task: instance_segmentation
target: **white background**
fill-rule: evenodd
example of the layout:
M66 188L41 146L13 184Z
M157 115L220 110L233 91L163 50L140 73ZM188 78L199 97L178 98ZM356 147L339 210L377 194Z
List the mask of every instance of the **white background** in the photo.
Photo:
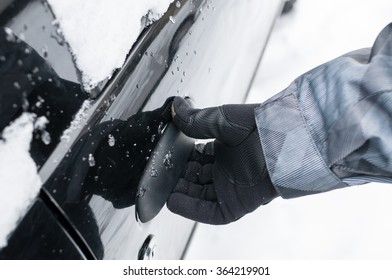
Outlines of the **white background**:
M225 226L212 226L199 224L185 259L392 259L392 221L389 216L392 211L392 185L371 184L358 186L323 194L288 200L279 198L232 224ZM392 0L298 0L293 12L278 19L247 103L259 103L282 90L300 74L320 64L352 50L371 46L377 35L385 25L392 21Z

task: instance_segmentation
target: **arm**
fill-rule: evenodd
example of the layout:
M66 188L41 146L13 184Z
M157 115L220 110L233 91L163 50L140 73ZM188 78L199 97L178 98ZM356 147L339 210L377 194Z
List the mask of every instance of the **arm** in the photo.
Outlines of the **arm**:
M183 99L176 97L173 103L173 120L179 129L189 136L200 139L216 139L202 147L196 146L175 189L168 200L167 205L170 210L185 217L201 222L213 224L223 224L232 222L263 205L268 203L278 196L290 198L319 193L358 184L374 181L392 182L392 24L390 24L379 35L372 49L363 49L342 56L320 66L300 76L287 88L262 104L246 104L230 105L201 109L194 109Z
M389 24L379 35L372 49L362 49L342 56L320 66L300 76L287 88L256 109L256 120L269 174L274 186L282 197L288 198L327 191L348 186L374 181L392 182L392 49L392 24Z

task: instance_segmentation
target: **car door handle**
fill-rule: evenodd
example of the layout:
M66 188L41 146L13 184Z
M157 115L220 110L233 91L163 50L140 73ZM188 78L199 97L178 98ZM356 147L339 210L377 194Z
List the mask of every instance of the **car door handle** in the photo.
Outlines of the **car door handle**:
M178 130L173 123L169 123L166 127L160 139L150 157L139 183L135 202L136 206L136 218L143 223L150 221L158 214L165 204L176 184L185 166L194 145L194 140L190 138Z

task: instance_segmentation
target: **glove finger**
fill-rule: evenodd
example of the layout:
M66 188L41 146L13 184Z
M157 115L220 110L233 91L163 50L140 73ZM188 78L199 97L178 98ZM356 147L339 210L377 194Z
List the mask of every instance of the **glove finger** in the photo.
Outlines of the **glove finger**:
M231 222L234 220L229 216L225 215L222 210L218 201L208 201L197 198L192 197L182 193L172 193L169 198L167 204L168 209L174 213L195 221L208 224L226 224Z
M172 104L172 108L173 120L177 127L187 135L194 138L203 139L215 138L230 145L236 145L242 142L256 127L254 113L254 109L260 104L233 104L207 108L203 109L195 109L184 99L179 97L175 97Z
M202 185L198 184L188 181L183 178L180 178L176 186L173 191L173 193L181 193L188 196L195 198L204 200L213 201L217 199L215 189L213 185L212 184Z
M221 138L221 133L220 128L224 119L220 110L219 107L213 107L202 109L198 109L192 108L190 104L184 99L180 97L175 97L172 104L172 114L174 115L173 120L176 126L183 132L187 135L194 138L200 139Z
M183 176L184 179L190 182L204 185L205 184L211 184L212 182L212 169L213 165L211 164L207 164L203 165L198 162L194 161L192 161L187 163L187 166Z
M208 163L212 163L215 161L214 148L214 143L212 140L211 142L205 143L197 143L193 148L191 154L189 158L189 161L194 161L198 162L203 165Z

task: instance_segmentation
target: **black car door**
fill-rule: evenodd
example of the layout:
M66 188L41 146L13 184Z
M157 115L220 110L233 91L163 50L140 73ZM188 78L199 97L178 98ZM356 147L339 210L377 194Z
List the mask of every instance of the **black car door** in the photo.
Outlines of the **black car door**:
M2 15L2 24L17 34L23 34L23 39L33 50L36 57L25 75L19 75L25 82L28 94L22 95L19 109L4 115L4 126L24 110L47 116L50 125L47 129L51 136L51 141L43 141L42 131L36 131L31 150L32 156L38 166L43 185L37 201L45 210L23 219L9 240L19 243L10 242L0 253L1 258L49 258L128 259L143 258L178 259L183 255L195 226L194 222L170 213L162 203L155 211L152 219L138 219L135 203L142 197L148 197L149 187L140 187L140 180L146 173L146 169L159 153L174 159L181 153L181 145L173 140L164 140L169 131L170 118L167 114L169 98L176 95L189 96L197 107L243 102L248 91L275 18L279 13L281 5L280 1L207 1L199 0L179 1L180 5L173 3L163 17L142 32L131 50L123 67L109 80L102 83L89 94L82 90L79 81L80 74L75 68L66 43L52 24L53 16L46 3L38 1L14 1ZM181 168L179 161L168 162L166 157L158 164L160 168L147 170L152 180L161 180L162 185L166 184L164 173L173 168ZM49 244L64 244L61 249L53 245L32 247L31 243L42 234ZM29 109L23 108L23 98L28 98ZM57 227L59 234L46 230L45 225L53 230ZM36 228L28 230L31 225L42 225ZM37 79L36 84L31 84L30 78ZM38 83L38 77L47 83ZM38 66L40 74L33 72ZM41 103L48 106L33 106ZM74 248L66 251L64 247Z

